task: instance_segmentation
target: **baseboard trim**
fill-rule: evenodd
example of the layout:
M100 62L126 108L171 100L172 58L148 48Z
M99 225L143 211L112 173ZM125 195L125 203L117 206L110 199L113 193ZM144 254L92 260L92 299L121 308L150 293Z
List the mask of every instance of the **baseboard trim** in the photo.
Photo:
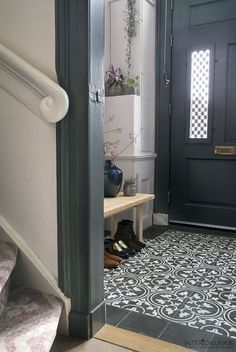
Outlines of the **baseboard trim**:
M72 310L69 315L69 335L72 337L81 338L79 339L88 340L91 336L90 318L90 314L86 314L77 312L75 312Z
M169 343L164 341L149 337L109 325L105 325L95 336L97 339L111 343L137 352L193 352L193 350Z
M105 322L105 303L104 301L95 308L89 313L88 314L84 313L77 312L72 310L69 315L69 332L70 336L82 339L87 340L91 338L104 326Z
M168 226L169 222L169 214L158 213L154 213L153 216L153 225L159 225Z

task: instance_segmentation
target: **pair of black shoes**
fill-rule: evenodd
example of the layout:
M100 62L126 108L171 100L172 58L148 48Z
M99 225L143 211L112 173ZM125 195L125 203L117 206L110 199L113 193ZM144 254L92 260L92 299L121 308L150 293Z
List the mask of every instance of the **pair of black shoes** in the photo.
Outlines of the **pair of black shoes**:
M142 248L144 248L146 245L142 242L138 240L137 241L136 235L133 229L133 221L129 220L122 220L122 221L118 223L118 227L114 238L117 242L121 240L122 241L124 242L127 247L135 252L141 252Z
M130 256L135 255L136 251L130 248L121 240L115 240L111 238L107 238L105 239L104 240L104 249L108 252L119 257L123 259L128 259L129 257Z

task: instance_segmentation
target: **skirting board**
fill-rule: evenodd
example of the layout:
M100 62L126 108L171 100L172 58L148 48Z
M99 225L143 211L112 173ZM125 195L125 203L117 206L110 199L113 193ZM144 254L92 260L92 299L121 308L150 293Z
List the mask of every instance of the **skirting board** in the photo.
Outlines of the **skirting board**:
M87 340L91 338L104 326L105 322L105 302L103 301L91 312L87 314L78 312L72 310L69 315L69 333L71 337L75 337L83 340Z
M132 332L127 330L111 326L112 325L105 325L95 336L95 338L129 349L132 351L141 352L193 352L193 350L189 349L176 345L163 341Z
M169 223L169 215L167 214L158 213L154 213L153 216L153 225L162 225L167 226Z

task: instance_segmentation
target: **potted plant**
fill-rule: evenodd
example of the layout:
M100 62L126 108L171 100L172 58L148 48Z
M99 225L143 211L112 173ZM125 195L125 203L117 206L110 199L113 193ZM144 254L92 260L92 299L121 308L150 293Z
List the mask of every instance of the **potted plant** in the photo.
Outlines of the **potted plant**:
M133 78L125 78L123 86L124 94L129 95L138 95L140 94L139 89L139 76L137 76Z
M124 196L135 196L136 194L136 179L132 177L128 178L127 177L124 181L123 192Z
M135 78L129 77L125 77L121 69L120 68L116 68L112 65L111 65L106 72L105 85L105 95L107 96L128 95L132 95L134 94L139 95L139 76L133 77Z
M123 83L125 78L120 68L116 68L112 65L111 65L106 72L105 87L105 95L107 96L111 96L122 95Z

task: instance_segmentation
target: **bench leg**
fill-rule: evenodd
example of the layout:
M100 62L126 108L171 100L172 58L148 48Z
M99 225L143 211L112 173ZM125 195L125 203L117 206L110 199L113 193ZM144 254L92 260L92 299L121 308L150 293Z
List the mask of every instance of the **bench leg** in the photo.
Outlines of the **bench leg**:
M114 238L114 236L117 230L117 216L115 215L111 217L111 237Z
M141 241L142 241L143 237L143 210L142 205L138 205L136 208L136 235L138 240Z

